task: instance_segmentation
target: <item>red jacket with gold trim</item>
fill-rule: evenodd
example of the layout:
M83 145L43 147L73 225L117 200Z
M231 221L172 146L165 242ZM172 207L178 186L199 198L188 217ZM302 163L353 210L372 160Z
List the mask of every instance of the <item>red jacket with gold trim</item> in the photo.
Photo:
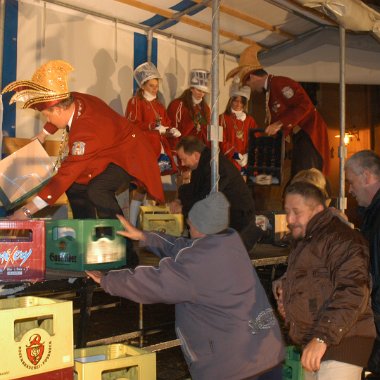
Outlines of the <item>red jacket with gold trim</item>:
M219 125L223 127L223 142L220 144L222 153L240 170L241 168L234 158L234 154L237 153L244 154L248 153L249 134L249 130L258 127L255 121L250 115L246 115L246 119L244 121L238 120L234 114L230 114L222 113L219 118Z
M287 77L269 75L268 80L269 99L267 104L271 117L270 124L280 120L283 124L282 130L284 131L285 136L289 134L295 126L299 126L303 130L309 135L315 147L323 159L323 170L324 174L328 174L329 164L329 144L328 139L327 126L321 115L316 109L303 87L297 82Z
M175 127L180 131L182 135L181 137L189 136L190 135L195 136L201 140L205 145L210 146L210 141L207 140L207 126L210 121L210 110L209 106L205 102L205 111L198 105L194 106L194 112L196 116L192 117L188 109L180 98L176 98L169 104L168 111L168 115L171 120L171 124Z
M133 96L128 103L125 115L128 120L144 132L151 144L154 152L158 158L161 152L161 143L165 152L170 159L173 170L169 173L163 173L166 174L170 174L176 172L177 168L173 158L169 141L168 140L173 138L165 135L161 135L158 131L154 130L158 122L165 127L169 127L168 132L171 127L171 122L167 114L165 107L156 99L149 101L138 96Z
M75 111L70 130L68 142L69 152L55 176L51 180L37 195L43 199L49 204L53 204L74 182L86 185L92 179L104 171L109 164L113 163L121 167L125 170L146 188L149 194L155 199L163 202L164 198L161 180L156 158L151 149L143 133L124 118L114 111L104 102L100 99L91 95L74 92L72 94L75 100ZM48 122L43 128L50 133L55 133L58 129Z

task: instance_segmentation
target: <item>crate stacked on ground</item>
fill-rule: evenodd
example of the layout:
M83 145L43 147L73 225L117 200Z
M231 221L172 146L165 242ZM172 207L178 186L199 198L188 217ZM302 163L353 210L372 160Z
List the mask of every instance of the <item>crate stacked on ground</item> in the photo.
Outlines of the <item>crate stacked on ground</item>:
M73 379L74 354L73 341L72 303L68 301L55 300L28 296L26 297L12 298L0 300L0 344L3 349L0 358L0 380L16 379L65 380Z
M14 282L37 281L43 280L45 276L45 225L44 221L33 220L23 221L0 220L0 282Z
M115 219L103 219L69 220L54 220L46 222L46 267L53 269L79 271L117 268L126 265L126 243L125 238L117 234L117 231L123 230L121 223Z
M248 167L248 175L255 183L263 185L269 185L273 184L280 185L282 181L282 174L285 151L284 139L281 131L274 136L268 136L263 133L263 130L253 129L249 131Z
M109 345L93 347L80 349L76 349L74 354L75 358L75 380L112 380L124 378L131 380L156 380L156 354L132 346L121 344L113 344Z

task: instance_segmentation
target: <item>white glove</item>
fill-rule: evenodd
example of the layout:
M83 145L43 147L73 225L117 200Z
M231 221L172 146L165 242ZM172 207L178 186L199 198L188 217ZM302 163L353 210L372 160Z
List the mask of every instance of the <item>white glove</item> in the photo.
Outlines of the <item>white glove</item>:
M239 159L236 160L241 167L245 167L247 165L248 161L248 153L247 153L243 155L239 153Z
M154 130L158 131L160 134L161 135L166 133L166 130L170 127L167 127L160 125L154 128Z
M174 138L177 138L181 136L181 132L176 128L172 127L174 128L171 128L169 131L172 135Z

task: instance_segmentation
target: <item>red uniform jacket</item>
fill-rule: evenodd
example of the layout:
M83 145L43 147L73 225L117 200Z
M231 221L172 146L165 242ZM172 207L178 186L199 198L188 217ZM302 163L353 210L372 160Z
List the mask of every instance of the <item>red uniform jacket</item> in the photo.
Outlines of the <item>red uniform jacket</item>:
M154 130L158 123L165 127L171 127L171 122L167 114L164 106L156 99L152 101L148 101L145 99L138 96L134 96L129 100L125 114L128 120L144 132L144 133L148 138L152 146L154 152L157 158L160 156L161 150L161 143L165 152L170 159L173 170L169 173L162 173L165 174L171 174L177 171L177 168L173 158L170 145L168 140L165 136ZM169 139L173 139L171 136Z
M285 136L289 134L296 125L302 128L310 137L315 147L323 159L323 173L328 175L329 163L329 147L327 130L327 126L322 117L316 109L306 92L300 84L290 78L270 75L268 78L268 88L269 94L268 105L271 118L270 124L280 120L283 124L283 129Z
M198 137L202 142L208 146L210 146L210 143L207 138L207 126L210 122L210 111L209 106L205 103L206 109L206 114L202 112L202 108L198 105L194 105L194 111L195 117L191 117L189 110L179 98L177 98L171 102L168 108L168 115L171 121L172 126L176 127L181 133L183 137L191 135Z
M224 113L219 116L219 125L223 127L223 142L220 144L222 153L236 166L240 172L241 168L234 158L234 154L237 153L243 154L248 153L248 149L249 129L256 128L258 127L254 119L249 115L247 115L245 121L238 120L234 114L228 115Z
M37 194L49 204L53 204L73 183L86 184L92 179L104 171L109 164L113 163L121 167L145 186L149 194L155 199L163 202L164 198L160 175L156 160L143 133L124 118L110 108L106 103L94 96L73 92L75 103L75 111L70 130L68 142L69 153L56 174L46 186ZM55 133L58 129L48 122L43 128L50 133Z

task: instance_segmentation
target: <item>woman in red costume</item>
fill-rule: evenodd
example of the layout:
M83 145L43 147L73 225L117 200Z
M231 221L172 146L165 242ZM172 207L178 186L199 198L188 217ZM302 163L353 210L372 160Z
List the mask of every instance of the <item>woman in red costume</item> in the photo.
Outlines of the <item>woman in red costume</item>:
M248 101L250 97L251 91L248 86L244 86L240 87L238 83L233 83L230 92L230 97L224 113L219 116L219 123L223 128L223 141L221 144L221 150L227 158L229 158L240 172L245 180L247 179L248 147L249 130L258 127L254 119L246 113Z
M137 67L134 72L134 77L139 87L136 95L131 98L128 103L125 115L129 121L141 129L148 138L156 155L161 174L162 175L174 174L177 170L173 157L170 144L168 140L176 138L181 135L177 128L171 128L171 123L164 107L157 98L159 87L160 74L154 64L150 62L146 62ZM146 194L146 190L142 188L138 188L133 195L130 207L130 222L134 225L136 225L140 206Z
M210 122L210 109L204 98L205 94L209 92L208 84L209 72L201 69L193 69L190 74L189 83L189 88L184 91L181 96L173 100L168 107L168 115L171 121L171 125L176 127L180 132L183 137L191 135L195 136L209 146L209 143L207 137L207 127ZM179 139L174 139L170 142L172 143L172 148L174 148Z

